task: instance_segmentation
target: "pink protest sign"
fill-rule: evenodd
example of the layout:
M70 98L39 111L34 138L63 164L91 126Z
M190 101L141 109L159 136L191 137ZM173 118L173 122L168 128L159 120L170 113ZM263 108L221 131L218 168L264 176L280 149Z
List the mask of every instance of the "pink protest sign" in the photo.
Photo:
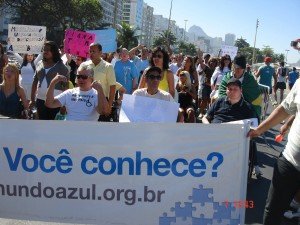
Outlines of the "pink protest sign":
M65 36L64 47L65 53L67 53L87 58L89 57L89 45L94 42L95 38L95 34L90 33L71 29L67 29L65 32Z

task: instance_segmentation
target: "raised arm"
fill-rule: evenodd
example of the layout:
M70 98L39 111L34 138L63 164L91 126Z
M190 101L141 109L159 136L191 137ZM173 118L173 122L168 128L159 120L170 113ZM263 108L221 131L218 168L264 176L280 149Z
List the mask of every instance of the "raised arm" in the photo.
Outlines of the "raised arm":
M67 82L67 78L64 76L60 75L56 75L52 80L50 83L49 87L46 94L46 98L45 105L50 108L57 108L62 106L59 100L55 99L54 97L54 93L55 85L59 82Z

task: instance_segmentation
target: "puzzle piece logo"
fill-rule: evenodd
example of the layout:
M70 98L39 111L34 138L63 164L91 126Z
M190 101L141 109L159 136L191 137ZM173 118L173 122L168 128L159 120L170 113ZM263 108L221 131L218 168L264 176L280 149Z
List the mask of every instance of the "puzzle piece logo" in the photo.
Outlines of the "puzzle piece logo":
M183 203L179 202L175 202L175 207L171 207L169 215L167 213L163 213L163 217L159 217L159 225L223 225L237 225L241 224L240 219L239 211L234 207L232 203L226 203L214 202L213 193L213 188L206 188L202 185L199 185L199 188L193 188L191 195L188 197L189 201ZM207 209L212 212L207 213Z

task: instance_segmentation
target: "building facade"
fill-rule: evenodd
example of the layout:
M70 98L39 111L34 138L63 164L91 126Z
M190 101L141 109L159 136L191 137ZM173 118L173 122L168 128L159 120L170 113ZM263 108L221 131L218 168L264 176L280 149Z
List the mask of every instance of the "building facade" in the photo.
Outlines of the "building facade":
M140 43L148 47L152 46L153 42L154 28L154 18L153 14L154 8L144 3L143 6L143 17L141 31L141 35L139 39L140 39Z
M103 22L106 23L110 24L114 27L116 24L120 24L122 22L123 14L123 0L99 0L101 5L103 9Z
M225 45L232 46L234 46L236 38L235 34L234 34L229 33L225 35Z

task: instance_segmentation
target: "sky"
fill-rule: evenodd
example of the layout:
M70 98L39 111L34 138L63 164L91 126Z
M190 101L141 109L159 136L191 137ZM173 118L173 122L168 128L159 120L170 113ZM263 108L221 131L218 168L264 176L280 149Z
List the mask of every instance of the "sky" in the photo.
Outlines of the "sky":
M200 26L207 35L211 37L222 37L224 42L226 33L233 33L238 38L243 37L252 47L254 44L255 32L257 19L259 20L259 24L257 32L256 47L261 49L265 46L269 46L274 49L274 53L283 53L287 58L287 63L294 63L300 60L300 53L290 46L291 41L300 38L300 28L299 24L300 8L300 0L204 0L173 0L171 19L176 21L177 26L185 28L185 20L187 20L186 25L187 32L192 25ZM170 8L172 0L145 0L143 1L154 8L154 14L162 15L166 18L169 18Z

